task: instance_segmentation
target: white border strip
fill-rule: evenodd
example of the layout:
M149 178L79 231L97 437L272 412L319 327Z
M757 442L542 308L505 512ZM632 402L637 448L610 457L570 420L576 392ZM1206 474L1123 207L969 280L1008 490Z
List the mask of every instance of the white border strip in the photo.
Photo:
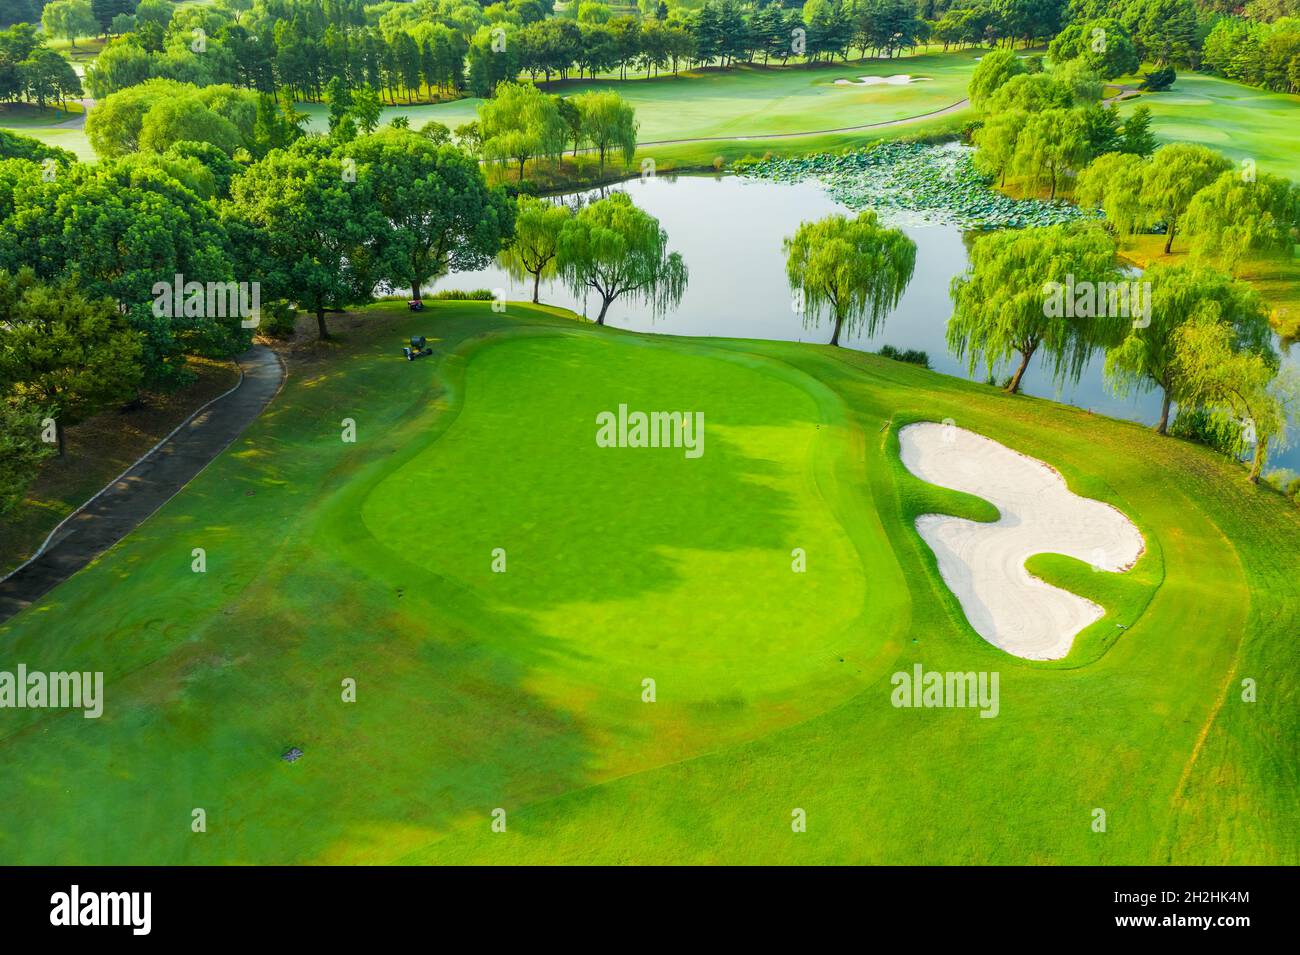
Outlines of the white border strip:
M232 388L210 400L193 412L170 432L91 497L57 524L34 554L21 564L0 578L0 584L18 573L43 555L58 532L70 521L76 517L105 493L111 489L136 467L153 454L208 408L232 394L243 385L245 377L243 368L236 359L235 363L239 372L239 380ZM140 522L147 520L190 482L187 481ZM192 477L191 481L205 470L212 460L227 448L228 443ZM269 400L274 400L282 389L288 374L284 374L276 391ZM266 346L285 372L284 363L278 354L267 346Z

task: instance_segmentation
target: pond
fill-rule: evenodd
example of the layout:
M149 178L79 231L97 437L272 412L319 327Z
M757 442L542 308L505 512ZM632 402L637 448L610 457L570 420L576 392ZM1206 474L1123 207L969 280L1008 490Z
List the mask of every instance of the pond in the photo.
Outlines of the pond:
M641 304L617 299L607 315L607 324L626 329L663 334L828 342L832 331L830 323L808 329L792 308L792 295L785 276L782 242L803 222L837 212L853 214L812 181L789 183L724 175L659 176L633 180L608 188L625 190L639 206L658 218L669 237L670 247L681 253L691 274L681 306L655 321ZM903 222L901 227L917 244L916 272L901 301L875 336L842 336L844 346L876 352L882 345L927 351L932 368L942 373L983 380L983 371L973 374L947 350L944 331L952 308L948 290L951 279L966 269L967 253L960 229L945 225L917 225ZM1041 357L1033 359L1022 386L1024 392L1086 408L1101 414L1151 424L1158 418L1160 401L1156 392L1122 399L1110 393L1102 379L1102 355L1093 358L1077 384L1056 388ZM499 267L476 272L458 273L440 279L433 289L506 289L508 299L531 299L531 282L515 282ZM595 317L599 300L585 302L558 282L542 283L541 301ZM1287 467L1300 471L1300 451L1275 452L1268 468ZM600 197L600 190L580 194L581 198ZM1283 359L1293 365L1298 358L1292 353ZM1014 369L999 370L999 381Z

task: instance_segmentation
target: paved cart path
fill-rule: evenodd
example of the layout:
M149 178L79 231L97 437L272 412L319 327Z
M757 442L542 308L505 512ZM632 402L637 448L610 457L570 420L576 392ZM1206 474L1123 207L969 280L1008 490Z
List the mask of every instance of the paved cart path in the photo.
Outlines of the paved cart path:
M285 368L276 354L269 348L258 344L237 358L242 373L239 385L201 408L148 453L57 527L34 557L0 581L0 623L22 610L105 552L142 523L185 486L237 438L277 394L285 378Z

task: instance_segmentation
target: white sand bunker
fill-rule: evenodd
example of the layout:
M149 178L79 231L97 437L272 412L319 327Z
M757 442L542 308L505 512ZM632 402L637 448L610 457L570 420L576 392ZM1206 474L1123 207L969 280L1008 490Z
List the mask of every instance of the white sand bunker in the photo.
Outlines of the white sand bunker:
M1001 518L991 525L938 514L921 515L916 521L917 530L935 554L943 580L958 598L972 627L991 644L1025 659L1050 660L1066 657L1076 634L1105 614L1097 604L1031 576L1023 565L1030 556L1041 553L1058 553L1090 563L1097 570L1121 572L1131 567L1143 551L1143 538L1130 520L1112 506L1073 494L1055 469L987 438L949 424L918 423L900 430L901 458L908 470L926 482L981 497L997 507Z
M862 86L885 85L907 85L911 83L926 81L928 77L913 77L907 74L900 74L886 77L878 76L864 76L857 79L838 79L833 82L837 85L855 85Z

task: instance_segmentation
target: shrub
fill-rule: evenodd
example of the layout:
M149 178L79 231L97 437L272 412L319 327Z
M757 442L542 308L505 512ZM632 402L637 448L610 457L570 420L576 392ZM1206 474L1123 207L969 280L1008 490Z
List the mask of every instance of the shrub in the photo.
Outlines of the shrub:
M487 289L465 290L448 289L439 291L430 296L434 300L467 301L492 301L494 297L492 291Z
M886 344L877 352L880 356L894 360L917 365L928 369L930 365L927 352L911 349L903 350L897 349L890 345Z
M258 330L269 337L279 339L293 338L296 326L297 310L289 304L282 302L276 302L262 310L262 320Z
M1215 416L1200 408L1180 408L1169 430L1171 435L1204 444L1222 454L1234 457L1240 452L1242 445L1242 429L1240 425L1221 416Z
M1155 92L1167 90L1173 85L1176 79L1176 72L1173 66L1167 66L1153 70L1144 76L1141 88L1148 91Z

